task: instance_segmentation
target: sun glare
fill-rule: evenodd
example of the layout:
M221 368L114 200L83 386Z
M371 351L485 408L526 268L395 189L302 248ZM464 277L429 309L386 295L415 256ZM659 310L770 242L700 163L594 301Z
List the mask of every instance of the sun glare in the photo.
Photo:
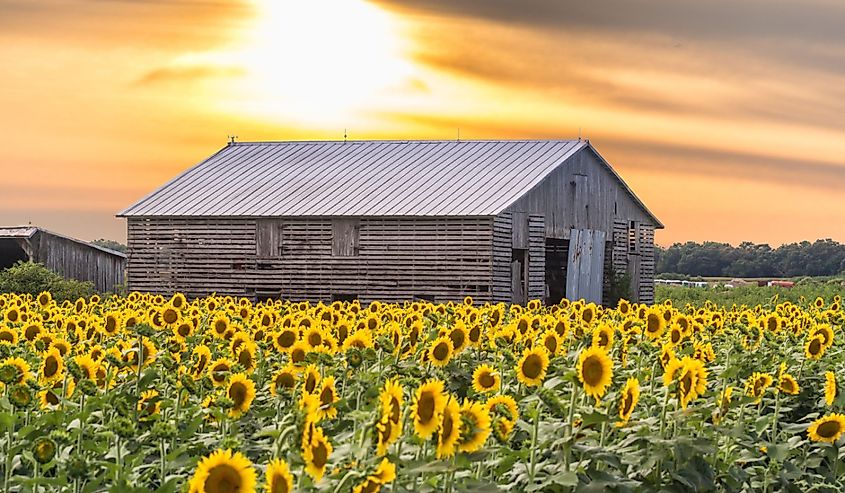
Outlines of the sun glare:
M232 110L238 113L249 113L271 120L321 125L350 123L355 114L372 106L379 93L401 82L408 72L409 62L403 60L396 23L387 13L362 0L302 0L294 1L256 0L257 17L254 24L244 34L243 40L236 49L216 58L223 64L235 65L243 69L245 76Z

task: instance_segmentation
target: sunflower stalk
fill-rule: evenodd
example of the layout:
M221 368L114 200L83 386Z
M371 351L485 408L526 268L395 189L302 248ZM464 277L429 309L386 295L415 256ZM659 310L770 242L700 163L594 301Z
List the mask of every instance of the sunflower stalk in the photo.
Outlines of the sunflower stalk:
M535 405L533 417L532 438L529 459L529 484L533 486L534 482L536 469L536 454L539 429L540 416L542 412L542 400L539 399L539 395L537 395L538 399Z

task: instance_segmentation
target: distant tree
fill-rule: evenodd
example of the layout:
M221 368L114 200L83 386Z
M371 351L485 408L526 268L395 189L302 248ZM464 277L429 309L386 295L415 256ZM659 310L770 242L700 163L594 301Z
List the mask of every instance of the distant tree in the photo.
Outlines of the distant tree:
M767 244L755 244L751 242L742 242L736 247L724 243L710 242L699 243L691 242L674 244L666 249L658 248L656 252L656 269L658 273L673 273L691 276L766 277L827 276L836 275L845 272L845 246L830 239L820 239L812 243L807 241L783 245L774 249Z
M119 242L113 240L101 239L103 238L92 241L91 244L105 248L106 248L124 253L127 251L127 246Z

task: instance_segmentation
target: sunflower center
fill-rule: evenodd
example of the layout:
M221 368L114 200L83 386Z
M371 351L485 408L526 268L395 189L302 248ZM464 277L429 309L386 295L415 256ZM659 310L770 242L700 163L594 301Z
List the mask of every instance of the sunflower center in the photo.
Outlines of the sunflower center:
M283 475L279 474L275 474L272 479L271 493L289 493L288 485L287 480Z
M318 346L322 343L322 339L321 335L317 332L313 332L309 334L308 341L310 345L315 347Z
M451 437L453 429L454 424L451 413L444 413L441 431L441 444L447 440Z
M283 332L278 336L277 341L280 346L284 348L287 348L293 345L295 341L295 336L293 332L289 330Z
M841 432L841 426L839 422L834 420L830 420L825 422L818 426L817 430L817 434L824 438L833 438Z
M321 440L313 449L313 462L318 468L322 468L327 463L328 455L328 451L324 443Z
M657 315L653 314L648 314L646 322L646 331L650 333L654 333L659 331L660 327L660 319Z
M230 387L228 391L228 395L234 402L235 407L237 408L241 407L246 399L247 393L246 387L243 383L239 382L234 382Z
M44 376L49 378L55 375L58 370L58 363L54 356L50 356L45 360L44 367Z
M391 398L391 410L390 419L394 422L398 423L400 419L400 406L399 402L395 398Z
M495 379L493 375L488 372L482 372L479 378L479 382L482 387L486 389L491 388L495 385Z
M452 341L455 348L461 348L463 345L466 337L464 331L460 329L456 329L450 333L450 337Z
M227 464L223 464L212 468L209 473L204 485L204 491L211 493L236 493L240 492L242 484L242 479L239 471Z
M334 399L333 390L331 387L326 387L321 391L320 398L320 402L322 406L328 405L332 404Z
M443 361L448 358L449 352L449 348L445 342L441 342L434 347L433 353L434 359L438 361Z
M584 360L583 367L583 377L586 384L592 386L596 386L600 384L604 376L605 371L601 360L595 356L590 356Z
M315 390L317 383L316 377L312 374L309 374L306 379L305 384L305 388L306 392L311 393Z
M627 416L631 413L633 406L633 396L630 392L626 392L623 398L622 405L622 415Z
M288 372L284 372L277 376L275 383L277 388L293 388L295 383L294 378L292 374Z
M253 363L252 354L248 350L244 350L240 352L238 357L238 361L244 368L248 369L252 369Z
M428 423L434 417L435 409L435 398L431 393L425 392L420 396L417 413L422 423Z
M522 366L523 374L530 379L534 379L539 378L542 372L543 367L542 363L542 359L539 355L535 354L531 354L527 356L527 357Z
M166 323L170 324L175 323L178 319L178 314L175 310L170 309L166 310L165 310L163 318Z
M223 333L227 330L228 326L228 324L224 321L216 321L214 325L214 329L218 334L222 334Z
M547 337L544 342L544 345L549 352L554 354L555 352L556 354L557 344L557 340L553 337Z
M820 353L821 347L822 346L821 342L821 338L816 337L812 340L810 344L808 349L810 354L812 355L816 355Z
M691 371L686 371L682 376L679 382L680 389L683 395L688 394L692 390L693 384L693 377Z
M191 327L187 324L183 324L178 327L177 331L179 335L183 337L188 337L186 336L190 335L190 331Z

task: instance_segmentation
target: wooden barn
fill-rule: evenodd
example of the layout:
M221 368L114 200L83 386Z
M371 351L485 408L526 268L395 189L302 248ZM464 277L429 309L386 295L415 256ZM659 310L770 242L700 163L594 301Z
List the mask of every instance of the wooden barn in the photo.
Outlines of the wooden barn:
M18 261L31 261L39 263L66 278L92 282L98 292L115 292L116 287L123 287L126 262L125 254L52 232L33 226L19 226L17 227L0 227L0 270L10 267Z
M554 303L564 297L602 302L625 280L624 292L634 301L653 302L654 288L654 230L663 226L587 140L550 141L339 141L231 143L117 215L128 220L128 289L200 296L215 293L249 297L300 300L459 300L468 295L479 301L523 303L532 298Z

